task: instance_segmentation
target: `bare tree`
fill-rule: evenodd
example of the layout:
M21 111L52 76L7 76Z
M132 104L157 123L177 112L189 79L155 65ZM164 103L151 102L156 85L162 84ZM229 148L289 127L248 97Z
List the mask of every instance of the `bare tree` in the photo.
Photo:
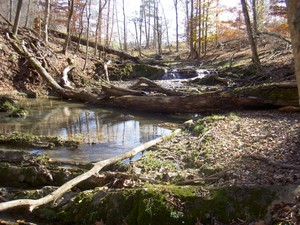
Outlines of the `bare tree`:
M215 26L216 27L215 34L215 46L219 45L218 44L219 32L219 0L217 0L216 3L216 11Z
M258 32L258 28L257 13L257 3L256 1L258 0L252 0L252 7L253 23L253 32L255 37L257 36Z
M256 44L254 39L253 34L251 27L251 24L248 11L247 5L245 0L241 0L242 8L244 16L245 23L247 31L249 41L252 53L252 59L255 66L259 69L261 69L262 68L258 55Z
M85 58L85 62L83 68L84 71L85 69L87 64L88 58L89 42L90 25L91 11L91 0L86 0L87 4L86 10L87 24L87 39L86 37L87 42L86 49Z
M139 57L141 54L140 41L139 39L140 35L139 37L139 32L140 30L138 29L139 23L140 18L133 18L133 22L135 27L135 32L136 46L138 47L136 47L139 53Z
M68 0L68 7L69 11L67 27L67 35L64 46L63 47L63 53L66 54L67 49L69 45L71 33L71 22L74 10L74 0Z
M179 31L178 16L178 0L173 0L175 12L176 26L176 34L175 32L176 38L176 52L180 51L179 50Z
M98 41L99 39L101 44L101 34L102 22L103 10L107 3L107 0L104 0L104 2L102 5L102 0L99 0L98 11L98 16L96 30L96 36L95 41L96 45L94 53L96 56L97 51Z
M295 60L294 59L295 67L295 71L298 89L298 90L299 99L298 97L299 105L300 107L300 50L299 52L300 46L300 1L298 0L286 0L288 11L288 21L290 29L292 43L294 56Z
M80 13L81 17L80 15L79 27L80 25L79 39L78 37L77 47L75 53L75 54L79 51L81 40L82 35L84 27L83 24L83 18L85 9L88 2L89 1L85 1Z
M202 13L200 12L202 12L201 8L202 10L202 2L201 0L197 0L197 4L198 8L197 12L198 20L198 58L200 58L201 54L202 38Z
M12 32L15 35L17 35L17 33L19 25L21 15L21 11L23 2L23 0L18 0L17 9L16 13L15 20Z
M49 24L50 12L50 8L51 0L46 0L45 4L45 8L44 23L44 40L47 44L48 40L48 28Z
M110 16L111 4L111 0L108 0L108 5L107 9L106 22L107 20L106 27L106 32L105 45L109 46L109 34L110 20Z
M10 0L10 4L9 15L9 21L12 22L13 6L14 8L13 4L13 0Z
M27 9L26 17L25 24L26 29L28 27L28 23L30 12L31 4L31 0L28 0Z
M196 57L196 52L194 48L194 0L191 0L190 3L190 10L189 27L189 37L190 53L190 57L191 59L195 59L197 56Z
M190 38L190 31L189 33L190 28L190 24L189 20L190 22L189 7L189 0L185 0L184 4L185 12L185 23L186 27L185 31L186 35L186 42L187 46L189 45L190 41L189 42Z
M124 51L128 51L127 42L127 36L126 21L127 23L126 19L125 6L125 0L122 0L122 4L123 20L123 28L124 44ZM136 24L135 25L135 29L137 33L137 31Z

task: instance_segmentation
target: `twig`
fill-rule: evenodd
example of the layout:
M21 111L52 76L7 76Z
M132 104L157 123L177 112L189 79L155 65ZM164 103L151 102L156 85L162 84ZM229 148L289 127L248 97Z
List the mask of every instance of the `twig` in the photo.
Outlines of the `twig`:
M8 25L13 26L4 16L0 13L0 16Z
M201 138L199 139L199 143L201 143L204 139L213 129L211 129L209 130L203 134Z

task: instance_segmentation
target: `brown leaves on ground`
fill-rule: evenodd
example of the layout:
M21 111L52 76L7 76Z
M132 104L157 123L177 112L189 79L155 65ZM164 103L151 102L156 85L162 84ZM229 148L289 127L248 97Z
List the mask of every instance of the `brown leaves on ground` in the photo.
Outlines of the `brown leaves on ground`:
M251 111L221 116L211 116L194 122L193 127L170 140L159 145L155 151L151 151L147 156L140 161L136 163L146 175L155 178L169 181L188 180L197 180L201 179L217 185L241 185L246 186L261 185L286 184L299 183L300 179L300 172L297 168L300 163L300 113L284 113L276 111ZM202 129L198 137L191 134L198 128ZM295 165L295 169L281 168L283 164L292 166ZM258 160L261 158L265 160Z

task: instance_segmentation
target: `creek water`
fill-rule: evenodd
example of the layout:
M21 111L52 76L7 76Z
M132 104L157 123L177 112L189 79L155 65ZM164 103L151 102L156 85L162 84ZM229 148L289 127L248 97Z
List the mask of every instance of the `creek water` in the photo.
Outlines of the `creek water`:
M31 152L39 154L48 154L49 157L57 161L64 161L93 162L109 158L123 153L146 142L171 133L171 129L165 126L166 123L179 123L183 121L183 118L176 118L170 115L158 114L133 113L128 111L97 107L78 103L61 101L54 99L27 99L20 102L20 104L29 110L29 116L25 118L9 118L6 113L0 113L0 132L4 133L7 132L18 131L38 135L52 135L59 136L65 140L71 140L78 139L83 140L83 144L77 149L71 149L63 148L50 150L38 149L29 149Z

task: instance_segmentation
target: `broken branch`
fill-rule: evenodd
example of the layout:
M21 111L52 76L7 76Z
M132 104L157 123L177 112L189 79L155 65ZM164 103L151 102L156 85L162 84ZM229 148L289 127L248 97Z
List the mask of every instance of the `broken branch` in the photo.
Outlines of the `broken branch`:
M44 205L52 202L56 200L69 190L71 189L81 182L87 179L95 174L99 173L103 167L110 165L122 160L133 157L139 153L144 151L150 147L159 143L173 136L174 135L179 133L182 129L178 129L171 133L167 135L148 142L137 147L130 151L123 154L106 160L100 161L94 164L93 168L86 172L82 174L67 182L56 190L44 197L39 199L21 199L4 202L0 203L0 211L8 210L9 209L19 207L29 207L29 210L32 211L37 208Z

